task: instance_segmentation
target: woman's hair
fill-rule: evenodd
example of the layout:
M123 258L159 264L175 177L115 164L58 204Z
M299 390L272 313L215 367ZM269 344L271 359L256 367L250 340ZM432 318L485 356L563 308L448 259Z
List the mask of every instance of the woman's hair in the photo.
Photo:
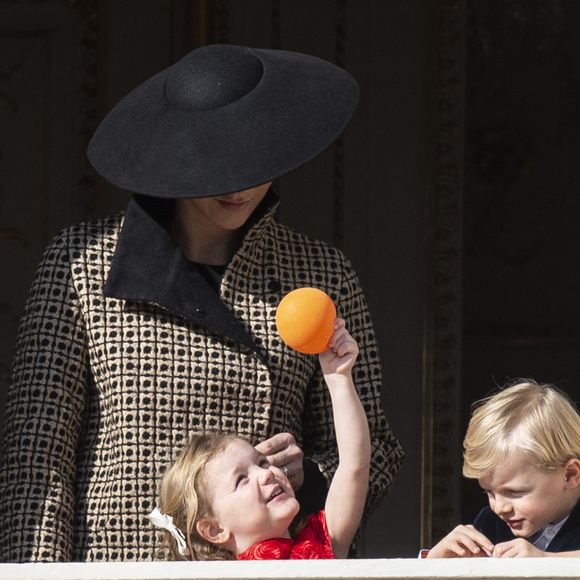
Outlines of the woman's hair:
M223 548L212 544L198 534L196 524L203 517L212 515L204 479L206 466L210 460L225 449L229 442L237 438L233 435L218 433L194 434L178 457L165 473L160 484L159 508L165 514L173 518L173 523L184 533L189 552L188 556L179 555L176 541L169 532L164 531L164 544L161 551L164 558L174 560L227 560L234 559L234 555Z
M549 471L562 467L569 459L580 458L580 415L568 397L554 386L546 384L539 384L529 379L517 379L492 396L475 403L473 412L463 444L464 450L463 473L465 477L478 479L489 474L512 453L516 451L523 452L536 468Z

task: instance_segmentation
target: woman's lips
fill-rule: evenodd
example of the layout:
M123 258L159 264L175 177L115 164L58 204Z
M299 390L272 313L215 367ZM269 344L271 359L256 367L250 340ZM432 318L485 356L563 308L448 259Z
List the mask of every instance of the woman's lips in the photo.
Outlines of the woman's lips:
M249 202L245 201L235 201L221 200L217 200L221 207L225 209L232 210L239 210L243 209L247 206Z

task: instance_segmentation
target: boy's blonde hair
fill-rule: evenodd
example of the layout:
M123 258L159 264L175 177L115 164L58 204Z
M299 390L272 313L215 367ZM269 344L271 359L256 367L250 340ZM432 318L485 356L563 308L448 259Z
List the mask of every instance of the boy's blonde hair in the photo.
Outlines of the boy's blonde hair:
M580 415L568 397L554 386L546 384L539 384L529 379L520 379L505 387L494 395L476 403L463 444L464 448L463 473L465 477L478 479L489 474L513 452L518 451L525 453L529 460L536 468L551 471L563 466L569 459L580 458Z
M189 552L188 556L179 555L176 541L169 532L164 531L164 543L161 553L164 558L174 560L234 560L234 554L210 543L197 533L196 523L203 517L212 515L206 491L204 476L207 465L210 460L225 449L229 442L238 438L234 435L218 433L195 434L163 476L160 486L159 508L165 514L173 518L173 523L184 533Z

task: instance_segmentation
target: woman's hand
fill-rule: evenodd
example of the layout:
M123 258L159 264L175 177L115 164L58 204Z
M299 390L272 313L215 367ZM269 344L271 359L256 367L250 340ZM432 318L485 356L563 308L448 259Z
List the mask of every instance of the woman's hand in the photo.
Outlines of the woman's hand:
M328 349L319 355L320 364L324 375L340 374L345 375L350 373L356 361L359 351L356 341L351 336L345 328L345 321L338 317L335 322L335 330L329 342Z
M465 557L469 558L478 557L486 557L491 555L494 549L494 545L480 532L471 525L459 525L446 536L429 551L427 558L454 558Z
M281 469L286 468L287 472L286 474L295 492L299 490L304 481L303 462L304 455L302 450L296 443L294 436L289 433L279 433L263 441L255 446L256 450L265 455L271 464Z

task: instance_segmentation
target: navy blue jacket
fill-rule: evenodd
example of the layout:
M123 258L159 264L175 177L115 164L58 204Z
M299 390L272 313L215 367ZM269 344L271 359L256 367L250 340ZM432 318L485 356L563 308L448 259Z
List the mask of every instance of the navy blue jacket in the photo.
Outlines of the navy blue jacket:
M568 519L547 547L545 551L550 552L563 552L567 551L580 550L580 501L572 511ZM508 525L492 511L489 507L485 507L479 512L474 521L474 527L482 533L492 542L496 544L512 540L516 538L512 533Z

